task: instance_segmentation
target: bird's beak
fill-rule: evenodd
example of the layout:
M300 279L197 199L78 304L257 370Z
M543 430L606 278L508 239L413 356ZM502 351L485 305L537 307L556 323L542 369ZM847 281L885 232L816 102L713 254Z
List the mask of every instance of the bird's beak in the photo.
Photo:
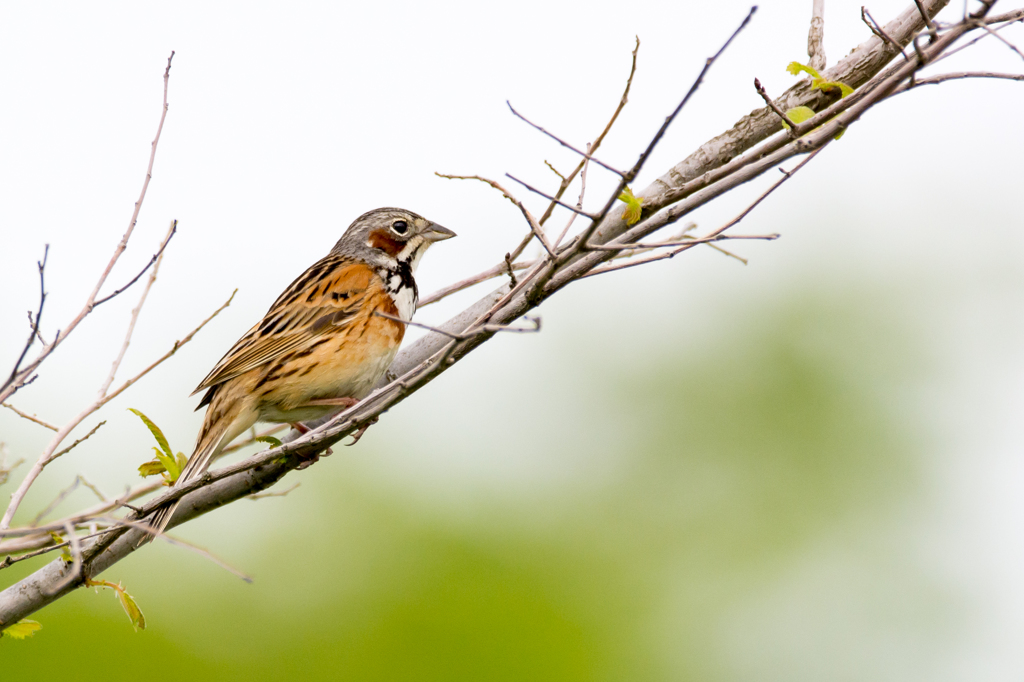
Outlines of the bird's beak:
M445 240L457 236L454 232L446 228L435 223L431 223L426 230L421 233L421 236L430 242L435 242Z

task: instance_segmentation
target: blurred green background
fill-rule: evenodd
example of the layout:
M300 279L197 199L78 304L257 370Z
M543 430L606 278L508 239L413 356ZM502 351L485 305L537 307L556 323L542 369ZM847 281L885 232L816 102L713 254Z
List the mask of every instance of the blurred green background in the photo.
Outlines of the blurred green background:
M195 554L163 544L148 547L102 576L125 584L146 615L148 628L136 634L111 591L79 591L34 615L44 628L27 641L0 640L0 677L8 679L154 680L1018 680L1024 677L1024 419L1024 218L1020 209L1021 84L960 82L902 95L871 112L735 228L740 234L782 233L778 242L735 245L747 266L706 248L669 261L584 280L544 304L541 334L498 336L382 419L361 442L283 480L288 496L238 502L176 531L256 579L249 585ZM0 81L8 104L0 110L0 243L8 257L0 273L0 359L15 357L24 341L24 311L37 303L35 261L51 243L45 335L72 317L123 230L148 155L167 53L176 48L168 123L138 232L114 278L119 285L146 262L171 217L182 220L127 355L122 379L143 368L240 287L233 305L172 360L104 409L99 433L45 471L18 519L27 521L80 473L112 495L138 480L134 469L150 455L150 435L127 407L139 408L162 426L174 448L188 451L200 423L191 389L291 280L330 247L353 217L377 205L405 205L460 233L430 253L416 276L424 293L493 265L524 233L517 210L483 185L438 180L432 172L512 174L550 186L545 158L564 170L576 159L507 114L506 99L578 143L602 128L620 95L636 33L644 40L633 93L602 152L610 162L628 164L748 6L734 1L695 6L639 0L633 4L529 2L492 10L475 3L305 4L273 11L204 3L21 4L0 27ZM756 74L773 94L793 84L784 66L803 57L810 1L766 3L657 149L638 189L761 101L749 84ZM12 402L21 409L62 424L92 398L107 372L136 299L134 292L101 307ZM826 48L831 63L869 35L857 4L827 3ZM0 409L0 436L12 458L36 458L50 433ZM689 217L708 231L731 219L779 175L775 172ZM991 40L941 66L1019 71L1019 57ZM474 300L482 288L418 312L417 320L436 324ZM41 557L0 572L3 588L45 563ZM587 194L598 204L613 179L592 169ZM884 22L910 0L880 0L868 9ZM78 489L58 512L90 504L90 493ZM5 499L26 465L0 491ZM1004 34L1021 43L1021 25Z
M112 594L78 593L40 614L46 629L29 642L3 642L5 663L25 670L65 656L70 642L88 631L91 644L75 651L75 665L104 671L99 677L171 679L198 675L213 679L303 679L706 679L722 672L717 635L825 537L864 534L863 523L893 510L896 491L914 488L917 477L915 438L872 385L901 381L888 373L908 351L867 337L866 327L891 340L898 332L856 302L798 298L781 309L757 312L738 331L685 358L665 356L622 362L564 348L561 380L585 390L570 391L573 418L559 435L531 426L546 416L484 396L482 409L527 426L520 435L474 440L450 432L451 448L471 450L482 459L527 457L580 466L584 478L560 490L522 491L504 500L477 499L464 509L439 509L374 479L409 455L368 445L346 450L293 477L303 485L286 497L242 502L231 512L257 540L245 549L217 541L216 551L257 578L251 586L181 550L158 545L109 572L136 596L151 625L144 634L133 633ZM234 521L219 514L200 521L211 540L233 532ZM459 423L458 404L436 417L441 431ZM398 427L399 409L377 429ZM580 458L591 458L599 473L587 472Z

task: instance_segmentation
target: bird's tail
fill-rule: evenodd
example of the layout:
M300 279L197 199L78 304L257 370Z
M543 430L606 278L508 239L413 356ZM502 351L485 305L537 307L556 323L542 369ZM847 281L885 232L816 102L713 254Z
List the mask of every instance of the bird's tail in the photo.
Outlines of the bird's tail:
M236 414L219 414L212 424L205 424L197 443L195 450L175 482L174 487L180 487L200 476L206 471L212 460L228 442L251 424L244 425L240 430ZM151 527L151 533L141 540L140 545L150 541L165 530L180 503L181 497L160 508L142 522ZM208 411L207 419L211 416Z

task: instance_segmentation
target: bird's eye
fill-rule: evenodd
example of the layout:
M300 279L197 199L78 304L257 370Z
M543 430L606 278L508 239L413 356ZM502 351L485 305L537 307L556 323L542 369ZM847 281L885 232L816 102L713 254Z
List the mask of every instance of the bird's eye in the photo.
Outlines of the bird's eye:
M392 229L395 233L400 235L405 234L408 230L408 225L406 221L402 220L397 220L392 225Z

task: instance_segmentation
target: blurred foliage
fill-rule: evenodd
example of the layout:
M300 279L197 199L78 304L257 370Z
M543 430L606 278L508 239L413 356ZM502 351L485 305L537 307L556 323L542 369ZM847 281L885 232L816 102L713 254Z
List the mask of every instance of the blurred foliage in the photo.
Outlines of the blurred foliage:
M847 529L847 520L874 514L913 487L914 469L907 426L894 414L888 389L900 381L899 336L855 302L803 300L737 322L703 353L646 358L646 372L626 362L606 378L609 390L598 396L581 390L579 401L615 400L629 450L611 481L596 489L561 499L522 500L533 518L547 515L544 527L522 523L512 508L482 501L472 523L454 524L427 506L355 476L317 476L298 495L250 503L288 505L288 518L259 529L258 539L239 562L258 575L256 585L246 585L193 556L159 545L111 571L131 581L151 617L147 632L136 634L109 602L83 590L35 615L45 626L32 640L0 642L5 678L37 679L45 661L74 661L75 678L114 681L144 677L148 680L688 680L734 679L738 659L754 654L722 644L729 623L797 564L809 545ZM225 527L223 543L212 548L226 557L234 531ZM529 447L554 448L541 437Z

